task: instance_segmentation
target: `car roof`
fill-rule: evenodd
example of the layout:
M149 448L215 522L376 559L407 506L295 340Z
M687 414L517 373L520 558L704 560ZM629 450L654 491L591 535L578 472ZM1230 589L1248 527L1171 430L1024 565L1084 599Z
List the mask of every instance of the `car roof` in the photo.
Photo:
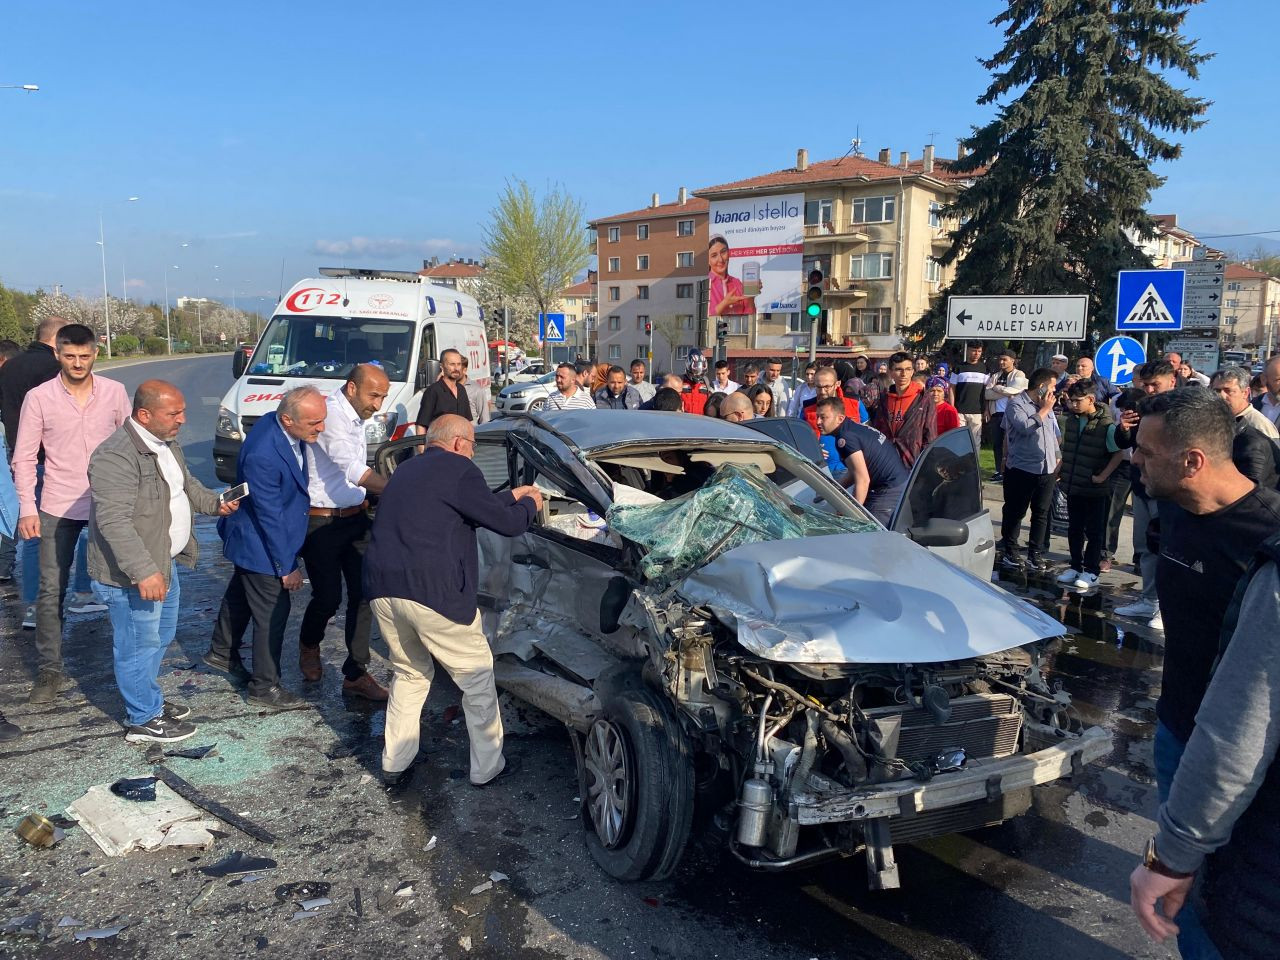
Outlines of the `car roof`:
M569 438L584 453L629 442L661 440L684 441L735 441L777 446L775 442L758 432L734 423L706 416L677 412L622 410L567 410L543 412L540 416L558 432ZM517 423L519 418L504 418L504 421L492 421L479 429L505 422L507 426Z

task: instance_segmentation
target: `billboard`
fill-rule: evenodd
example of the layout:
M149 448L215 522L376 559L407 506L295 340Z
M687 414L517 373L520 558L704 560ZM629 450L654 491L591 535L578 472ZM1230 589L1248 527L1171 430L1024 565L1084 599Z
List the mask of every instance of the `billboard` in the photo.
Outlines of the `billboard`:
M712 201L710 205L708 258L709 266L708 314L711 319L774 312L797 312L801 309L802 291L803 223L804 197L801 193L754 198Z

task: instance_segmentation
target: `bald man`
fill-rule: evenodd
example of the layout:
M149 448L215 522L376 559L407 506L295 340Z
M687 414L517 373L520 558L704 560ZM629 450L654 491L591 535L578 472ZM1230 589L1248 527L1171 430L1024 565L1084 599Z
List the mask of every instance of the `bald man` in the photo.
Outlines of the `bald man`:
M197 729L184 719L192 712L186 705L165 699L158 682L159 667L176 633L180 595L177 564L194 567L199 554L193 531L193 513L224 516L236 510L190 475L177 438L185 419L185 399L176 385L160 380L147 380L134 393L131 416L93 452L87 467L92 507L89 520L88 562L95 596L106 605L113 630L114 670L126 711L126 740L132 742L175 742L191 737Z
M466 418L444 413L432 421L426 433L426 450L398 467L382 495L365 560L365 592L389 650L393 674L387 711L382 771L388 787L406 783L419 747L421 713L438 660L461 690L470 743L470 779L475 786L486 786L516 767L503 756L503 731L498 707L491 652L481 626L476 597L478 578L477 526L507 537L527 532L543 500L531 485L493 494L483 474L472 462L476 443L473 426Z
M720 407L720 418L728 421L740 423L755 418L754 406L751 399L747 396L745 391L736 391L724 399Z
M368 545L371 522L366 507L368 494L380 495L387 481L367 465L366 425L383 406L389 391L389 377L379 365L365 364L354 366L342 387L326 396L325 429L308 449L308 490L310 502L307 531L301 553L312 591L300 628L300 669L305 681L320 681L322 674L321 644L328 624L339 608L345 581L347 597L344 631L347 654L342 667L344 693L380 702L387 700L387 691L368 673L371 614L362 592L363 558Z

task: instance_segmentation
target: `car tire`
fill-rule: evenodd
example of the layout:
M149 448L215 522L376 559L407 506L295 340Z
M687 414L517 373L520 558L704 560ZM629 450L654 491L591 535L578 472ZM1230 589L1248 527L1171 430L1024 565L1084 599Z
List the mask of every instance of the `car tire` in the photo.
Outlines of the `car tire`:
M528 409L529 412L540 412L544 407L546 402L545 398L539 398L530 402Z
M582 740L579 779L586 844L593 859L606 873L622 881L649 881L666 879L679 863L689 837L694 804L694 769L687 741L671 708L648 688L632 689L603 697L602 712Z

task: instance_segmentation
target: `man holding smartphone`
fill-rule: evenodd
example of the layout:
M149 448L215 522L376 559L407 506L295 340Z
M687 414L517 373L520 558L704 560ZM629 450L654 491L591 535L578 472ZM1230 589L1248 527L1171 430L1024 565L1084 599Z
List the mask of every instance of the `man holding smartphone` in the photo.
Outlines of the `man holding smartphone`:
M87 465L91 498L88 559L95 597L107 607L113 630L114 670L127 712L127 742L174 742L193 736L197 728L184 720L192 711L185 705L165 700L158 682L159 667L176 633L180 592L177 564L193 568L197 559L197 546L192 527L193 513L224 516L238 509L236 503L225 503L190 474L176 439L185 419L185 399L177 386L157 379L143 382L133 396L132 415L94 451Z

